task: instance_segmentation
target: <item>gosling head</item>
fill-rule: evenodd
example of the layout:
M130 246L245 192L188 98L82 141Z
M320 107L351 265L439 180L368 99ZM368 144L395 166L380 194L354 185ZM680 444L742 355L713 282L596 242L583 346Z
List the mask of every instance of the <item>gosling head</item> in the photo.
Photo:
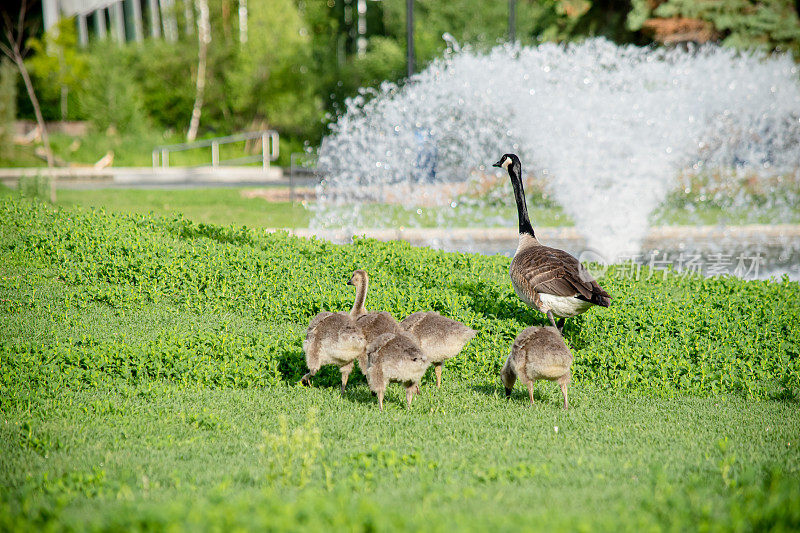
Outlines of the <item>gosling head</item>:
M505 390L505 397L508 398L511 396L513 388L517 378L515 373L512 367L512 359L510 355L500 372L501 382L503 383Z
M368 278L367 273L363 270L359 269L354 271L351 277L347 283L348 285L361 286L366 284Z
M514 165L519 165L520 161L518 157L514 154L504 154L499 161L493 164L492 166L502 168L508 170L509 166Z

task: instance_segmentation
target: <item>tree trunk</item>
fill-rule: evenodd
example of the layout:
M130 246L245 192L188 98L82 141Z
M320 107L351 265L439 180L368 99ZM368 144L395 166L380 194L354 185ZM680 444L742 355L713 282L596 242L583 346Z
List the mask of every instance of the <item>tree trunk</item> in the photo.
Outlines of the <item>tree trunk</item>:
M27 92L33 108L44 146L48 168L52 169L54 166L53 156L45 123L40 107L38 99L36 95L28 72L18 48L13 49L14 55L14 60L23 78ZM56 191L55 176L50 176L50 199L51 203L55 203L57 199Z
M23 78L29 98L33 107L38 126L42 137L42 141L44 145L48 167L54 167L53 158L45 123L41 111L38 99L35 93L30 76L24 64L24 61L18 50L14 50L14 60Z
M187 141L191 142L195 140L197 135L203 102L206 73L207 54L208 48L211 38L210 32L209 11L207 0L196 0L197 6L199 12L198 27L198 42L199 46L198 57L198 66L196 88L196 95L189 127L187 134Z

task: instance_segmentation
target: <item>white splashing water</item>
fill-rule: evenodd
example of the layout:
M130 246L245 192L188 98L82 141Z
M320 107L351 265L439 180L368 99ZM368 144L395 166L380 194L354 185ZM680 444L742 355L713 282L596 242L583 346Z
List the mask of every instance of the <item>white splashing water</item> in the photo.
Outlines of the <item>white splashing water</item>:
M618 46L601 38L574 45L543 44L537 47L499 46L486 53L452 50L402 87L386 83L377 91L348 100L345 111L319 149L319 168L324 178L312 222L312 228L376 228L377 220L364 220L364 204L402 195L404 206L421 205L432 194L452 194L452 189L421 186L429 182L462 182L471 175L495 171L490 165L507 151L519 154L525 172L546 178L549 189L591 247L609 259L637 251L648 230L648 215L661 203L683 169L716 169L774 174L796 172L800 163L800 87L798 69L789 56L739 52L710 45L690 50Z

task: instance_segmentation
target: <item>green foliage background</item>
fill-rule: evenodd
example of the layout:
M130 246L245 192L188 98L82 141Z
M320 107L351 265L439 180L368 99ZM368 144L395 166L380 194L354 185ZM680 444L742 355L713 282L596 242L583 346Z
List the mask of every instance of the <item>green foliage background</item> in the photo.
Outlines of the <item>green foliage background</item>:
M212 40L209 50L208 80L200 133L221 134L263 126L279 129L288 150L298 151L304 142L317 143L325 132L325 124L336 116L346 98L354 96L360 87L375 87L384 81L401 82L406 74L405 1L368 2L366 52L358 55L355 4L339 0L253 0L248 3L249 30L247 44L238 43L238 4L232 0L210 0ZM111 125L136 137L146 127L182 133L187 127L193 103L197 56L196 36L180 31L177 43L155 38L119 46L95 39L87 50L78 49L74 20L63 20L56 30L30 40L32 54L28 61L47 119L89 119L102 133ZM534 44L543 40L567 41L600 35L621 43L648 44L651 38L641 30L647 18L681 16L701 19L714 25L724 45L745 48L755 47L800 53L800 25L795 6L790 0L748 1L669 0L665 2L598 0L519 0L516 12L516 35L521 44ZM445 50L444 32L453 35L459 42L482 50L507 39L508 2L494 2L415 0L415 44L417 71ZM18 97L21 117L33 116L23 90ZM185 25L180 8L177 13L179 29ZM66 95L66 116L62 116L62 99Z
M11 148L15 134L14 122L16 117L17 103L17 70L13 63L7 58L3 58L0 62L0 160L13 156Z
M758 48L770 50L788 51L800 58L800 23L795 3L785 0L770 0L759 2L736 0L711 1L707 0L669 0L655 4L647 0L633 0L627 23L629 29L636 31L640 30L645 20L653 16L662 18L683 17L698 19L711 23L721 35L722 45L738 48Z

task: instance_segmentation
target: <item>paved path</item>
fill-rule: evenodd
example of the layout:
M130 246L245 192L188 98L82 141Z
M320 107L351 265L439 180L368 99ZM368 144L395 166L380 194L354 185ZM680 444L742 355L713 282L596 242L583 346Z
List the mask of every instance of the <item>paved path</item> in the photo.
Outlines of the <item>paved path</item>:
M166 169L145 167L113 167L98 169L91 167L39 168L0 168L0 183L16 189L18 179L25 177L55 177L57 188L69 189L134 188L187 188L210 187L275 186L290 186L289 175L279 167L272 166L266 169L259 167L171 167ZM298 186L307 184L309 180L306 176L295 181Z

